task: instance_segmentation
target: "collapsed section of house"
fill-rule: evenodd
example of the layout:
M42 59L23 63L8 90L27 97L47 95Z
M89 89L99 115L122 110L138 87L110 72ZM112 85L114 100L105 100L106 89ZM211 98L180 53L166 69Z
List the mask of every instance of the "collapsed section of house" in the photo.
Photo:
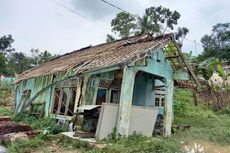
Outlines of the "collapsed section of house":
M120 40L110 43L101 44L96 46L91 46L66 54L30 70L24 72L18 76L16 83L16 111L19 112L25 111L32 115L45 116L51 116L61 120L67 120L71 121L74 117L75 133L76 136L83 136L94 137L98 139L102 139L106 137L115 129L117 134L128 136L134 132L142 134L147 136L151 136L156 125L157 116L162 116L163 120L163 125L162 130L164 136L170 136L173 117L173 99L174 81L182 80L183 81L192 79L197 81L194 74L189 66L184 59L179 48L170 33L164 36L154 37L150 35L138 36Z

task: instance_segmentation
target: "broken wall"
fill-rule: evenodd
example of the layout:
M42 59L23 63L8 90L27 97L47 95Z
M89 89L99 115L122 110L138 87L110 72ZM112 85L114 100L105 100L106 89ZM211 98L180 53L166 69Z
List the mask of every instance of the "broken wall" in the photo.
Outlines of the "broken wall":
M141 134L145 136L152 136L152 134L156 120L158 112L158 109L152 107L148 107L132 106L131 111L130 123L129 130L129 135L133 134L135 132L139 134ZM104 139L105 138L114 131L117 125L117 121L119 105L117 104L104 103L102 106L100 115L97 127L97 129L95 137L100 140Z

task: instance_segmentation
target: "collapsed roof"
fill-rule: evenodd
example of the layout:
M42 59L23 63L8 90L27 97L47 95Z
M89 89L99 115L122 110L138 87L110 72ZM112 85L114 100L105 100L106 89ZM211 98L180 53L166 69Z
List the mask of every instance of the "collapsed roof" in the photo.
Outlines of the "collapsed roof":
M97 70L113 66L117 66L124 65L143 58L149 55L149 53L162 47L166 57L170 62L174 70L184 70L190 73L193 79L197 82L197 80L193 72L182 56L180 50L172 36L172 34L168 34L156 37L151 37L153 36L149 35L136 36L125 39L117 40L113 42L109 43L100 44L95 46L90 46L65 54L32 69L25 71L17 76L17 82L19 82L30 78L52 74L59 72L65 72L72 68L75 74L80 74Z

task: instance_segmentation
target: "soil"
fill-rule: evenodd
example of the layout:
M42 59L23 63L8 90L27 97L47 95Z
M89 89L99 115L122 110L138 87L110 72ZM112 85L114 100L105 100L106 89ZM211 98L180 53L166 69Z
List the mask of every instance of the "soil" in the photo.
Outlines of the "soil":
M190 143L182 146L182 147L185 152L186 153L228 153L230 152L230 148L229 144L228 146L222 146L215 144L211 142L200 140L192 140L193 141L189 142Z
M72 150L74 149L71 149L69 150L65 148L56 142L55 141L51 141L53 142L50 142L46 144L44 144L42 148L38 148L38 150L34 150L31 152L36 153L45 153L43 152L50 153L80 153L82 152L76 149Z

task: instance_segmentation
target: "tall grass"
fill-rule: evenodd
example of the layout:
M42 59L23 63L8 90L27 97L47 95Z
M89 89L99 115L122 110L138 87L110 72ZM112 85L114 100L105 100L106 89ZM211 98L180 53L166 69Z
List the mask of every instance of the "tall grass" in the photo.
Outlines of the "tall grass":
M192 99L192 92L189 90L180 89L176 89L175 104L175 112L174 125L190 125L191 127L192 128L183 132L179 132L173 136L178 137L182 137L177 139L190 139L192 138L197 139L201 139L211 141L218 144L225 145L230 145L230 117L228 109L221 111L221 113L217 112L213 112L212 109L202 103L198 106L197 107L193 106Z
M12 84L9 82L0 82L0 106L4 106L11 105L14 103L14 93Z

